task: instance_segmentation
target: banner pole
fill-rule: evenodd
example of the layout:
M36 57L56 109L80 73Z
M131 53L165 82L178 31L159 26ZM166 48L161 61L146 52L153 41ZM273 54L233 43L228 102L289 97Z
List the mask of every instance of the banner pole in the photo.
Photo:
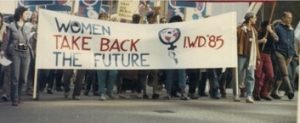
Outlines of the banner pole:
M35 66L34 78L34 82L33 93L33 97L31 97L35 100L38 100L37 89L37 78L38 68L37 70Z
M237 99L239 98L239 93L238 80L239 82L238 77L238 68L236 68L238 67L234 68L235 82L235 92L236 90L235 94L236 92L235 99Z

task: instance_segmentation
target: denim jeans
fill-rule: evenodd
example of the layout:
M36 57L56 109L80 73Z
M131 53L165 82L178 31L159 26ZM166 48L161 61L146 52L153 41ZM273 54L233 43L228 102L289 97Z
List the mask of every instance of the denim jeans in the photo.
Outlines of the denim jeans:
M218 90L220 85L219 82L219 78L217 73L217 69L207 69L207 76L209 80L209 83L210 87L209 92L210 96L215 97L215 96L219 96L219 92Z
M98 93L98 88L97 75L95 70L87 70L85 76L85 82L86 88L85 92L88 93L90 90L92 86L92 92L94 93Z
M2 85L0 89L0 96L5 95L9 95L10 90L11 74L11 65L7 66L2 66L2 68L0 74L0 83L3 83L0 85Z
M240 88L244 88L242 87L246 86L246 90L247 96L252 96L252 95L254 88L255 83L254 68L248 68L248 61L249 59L247 57L243 56L239 56L238 59L238 83ZM235 87L235 82L233 82L233 87L234 95L236 95L235 92L236 92Z
M71 77L72 79L73 74L73 70L63 70L62 80L63 80L64 91L65 93L69 93L70 91ZM78 83L74 83L76 87L76 85Z
M4 82L4 72L3 67L4 66L0 65L0 89L2 89Z
M296 77L297 72L296 74L297 65L297 61L295 60L291 60L291 61L288 68L290 81L294 91L295 89L295 83L296 79L295 81Z
M188 77L189 83L189 91L188 89L189 94L194 94L196 92L196 88L199 86L200 82L200 70L198 69L188 69L186 72ZM198 89L200 89L199 87Z
M13 101L17 101L20 99L22 87L23 84L27 84L28 79L28 75L30 63L31 58L30 54L25 53L21 53L17 52L19 53L14 54L11 56L12 64L12 70L11 75L12 79L11 86L11 100Z
M48 77L50 73L50 70L46 69L39 69L38 72L38 82L39 86L37 87L39 87L39 91L43 91L45 88L48 82Z
M99 89L99 93L101 94L105 94L105 86L107 89L107 93L110 94L113 92L113 88L115 83L117 79L118 71L116 70L99 70L98 72L97 70L98 83Z
M166 87L167 93L171 95L172 87L174 81L176 81L175 76L176 74L178 77L178 84L181 92L183 92L186 86L186 73L184 69L179 69L181 70L166 70Z
M147 93L146 86L147 88L147 77L150 72L150 71L143 70L139 70L138 73L138 81L139 85L138 88L139 86L142 90L144 95L148 94Z

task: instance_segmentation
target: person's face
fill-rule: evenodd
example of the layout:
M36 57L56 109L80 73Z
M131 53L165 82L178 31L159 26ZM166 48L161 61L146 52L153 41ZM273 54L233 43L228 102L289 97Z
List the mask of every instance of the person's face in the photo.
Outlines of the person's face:
M37 13L33 13L31 17L31 18L33 22L37 22L38 21L38 17Z
M252 17L250 20L251 24L255 24L257 19L256 16Z
M284 23L290 25L292 22L293 17L291 13L287 13L286 16L283 17L282 20Z
M30 16L30 12L29 11L25 11L25 13L24 11L20 19L24 20L22 21L27 21L28 20Z

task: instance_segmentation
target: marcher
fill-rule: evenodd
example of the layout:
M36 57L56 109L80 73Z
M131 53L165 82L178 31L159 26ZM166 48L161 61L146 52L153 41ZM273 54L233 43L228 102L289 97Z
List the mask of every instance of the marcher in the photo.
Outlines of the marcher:
M237 43L238 49L238 68L239 76L238 78L239 86L242 90L244 88L243 86L244 76L243 76L245 73L245 82L247 98L246 101L248 103L254 103L252 96L253 91L255 83L254 71L256 67L257 61L260 57L258 50L258 41L257 32L254 26L253 26L256 22L256 17L252 12L248 12L245 16L244 18L245 20L242 25L239 26L237 30L237 37L238 45ZM235 93L235 89L233 89L234 95L236 95ZM241 100L237 98L236 101L237 101Z
M25 34L23 26L28 19L29 15L27 8L23 7L19 7L15 9L14 20L11 24L6 27L8 27L7 36L7 41L4 41L1 52L2 56L5 53L12 62L12 71L11 92L11 96L12 106L18 106L19 103L20 105L21 97L21 91L24 83L27 83L30 63L30 61L33 55L33 51L28 39Z
M260 53L261 57L260 62L261 63L256 66L255 77L255 82L254 95L253 93L254 100L259 101L261 98L267 100L272 100L271 96L270 98L270 93L271 87L274 81L274 74L272 62L271 57L272 54L274 54L274 40L278 40L278 36L276 34L273 30L271 26L268 21L264 21L261 25L261 28L258 35L258 38L261 39L259 43L260 49ZM268 31L268 36L267 34Z
M281 18L281 23L275 26L275 31L278 36L278 40L275 44L275 54L276 56L281 78L282 79L277 82L276 82L272 95L272 97L276 98L280 98L278 94L278 90L281 85L282 81L286 86L285 90L286 94L290 100L294 98L294 90L292 86L291 81L289 77L288 67L293 57L296 55L294 46L295 38L294 30L291 24L293 16L291 12L287 11L284 11Z

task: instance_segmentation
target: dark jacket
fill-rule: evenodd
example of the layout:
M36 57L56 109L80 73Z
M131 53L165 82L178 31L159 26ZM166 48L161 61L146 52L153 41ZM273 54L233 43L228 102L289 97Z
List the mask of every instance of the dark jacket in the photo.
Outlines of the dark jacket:
M277 26L276 24L275 31L277 35L278 35L279 39L275 44L275 51L279 52L280 53L286 57L291 57L296 55L295 49L294 46L295 39L294 34L294 30L292 29L288 29L290 28L286 25L282 24L278 24Z

